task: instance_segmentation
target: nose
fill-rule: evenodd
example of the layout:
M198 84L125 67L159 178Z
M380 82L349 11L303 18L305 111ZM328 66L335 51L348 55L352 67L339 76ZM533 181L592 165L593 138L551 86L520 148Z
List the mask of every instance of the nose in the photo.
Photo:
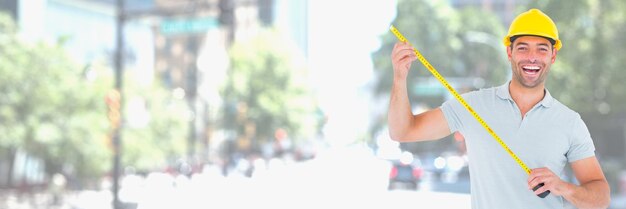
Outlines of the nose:
M533 50L532 49L528 55L528 58L531 63L536 63L537 59L539 55Z

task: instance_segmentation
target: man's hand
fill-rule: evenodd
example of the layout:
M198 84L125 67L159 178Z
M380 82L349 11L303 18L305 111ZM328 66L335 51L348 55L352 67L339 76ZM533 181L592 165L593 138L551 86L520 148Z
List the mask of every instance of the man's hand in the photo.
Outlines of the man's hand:
M407 142L431 140L435 140L440 139L451 134L443 112L440 108L429 110L416 115L413 114L408 95L407 86L407 78L411 63L417 59L414 48L409 44L405 42L397 42L394 46L391 55L394 73L389 106L388 109L388 116L389 133L392 140L403 142Z
M528 187L531 192L533 188L542 183L545 184L533 192L537 195L549 190L553 195L562 196L567 192L568 182L563 181L560 177L555 174L549 169L545 167L541 167L543 168L538 168L532 169L530 174L528 178Z
M417 60L417 57L412 46L406 42L397 42L394 46L392 53L392 63L394 71L394 75L395 79L406 79L408 72L413 61Z

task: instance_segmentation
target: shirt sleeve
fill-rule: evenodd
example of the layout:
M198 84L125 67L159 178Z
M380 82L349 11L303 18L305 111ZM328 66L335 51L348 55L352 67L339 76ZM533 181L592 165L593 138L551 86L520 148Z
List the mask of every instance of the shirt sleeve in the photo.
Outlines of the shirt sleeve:
M572 129L572 134L570 137L570 146L568 151L566 155L568 160L570 163L575 161L594 156L595 154L595 148L594 144L587 127L582 119L578 115L578 118L574 121Z
M463 112L461 111L466 111L463 106L459 101L454 98L452 98L444 102L440 107L448 124L451 133L453 133L460 130L463 126L463 122L461 113ZM463 96L467 101L467 95L465 94Z

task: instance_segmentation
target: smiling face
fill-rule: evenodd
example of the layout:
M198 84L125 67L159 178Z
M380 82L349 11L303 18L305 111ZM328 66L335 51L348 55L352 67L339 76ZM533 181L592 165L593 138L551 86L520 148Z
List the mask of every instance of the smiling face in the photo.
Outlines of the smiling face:
M544 88L545 78L547 77L551 64L553 64L556 58L557 50L553 49L552 45L546 38L534 36L520 36L510 45L513 47L507 47L507 53L512 67L513 77L512 81L526 88Z

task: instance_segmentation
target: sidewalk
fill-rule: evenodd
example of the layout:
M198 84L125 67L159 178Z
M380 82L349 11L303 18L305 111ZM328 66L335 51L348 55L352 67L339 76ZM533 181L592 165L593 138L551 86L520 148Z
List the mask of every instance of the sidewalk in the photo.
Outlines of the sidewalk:
M21 193L15 190L0 190L0 208L23 209L34 209L43 208L58 209L71 208L68 206L64 206L61 199L57 199L59 204L55 204L55 200L54 195L43 192L31 192Z
M47 192L41 191L26 193L22 193L12 190L0 190L0 208L21 209L111 209L111 196L109 191L85 191L67 192L61 197L55 200L55 196Z

